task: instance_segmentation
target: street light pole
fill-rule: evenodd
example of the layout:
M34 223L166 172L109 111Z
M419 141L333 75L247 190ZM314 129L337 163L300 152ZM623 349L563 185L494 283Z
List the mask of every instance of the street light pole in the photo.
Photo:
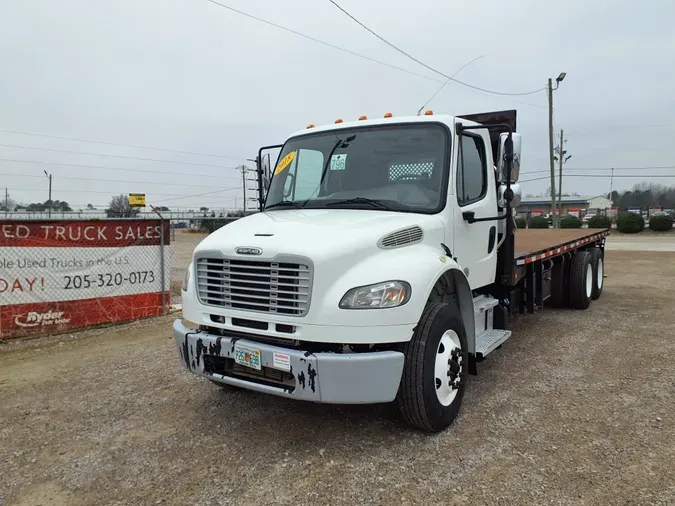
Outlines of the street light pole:
M552 219L553 227L558 229L558 217L556 207L555 175L554 156L553 133L553 91L557 90L561 82L565 79L566 73L562 72L556 79L556 85L553 89L551 77L548 80L548 98L549 120L549 151L550 173L550 177L551 209L553 214Z
M51 219L52 199L52 175L48 174L46 170L44 170L45 175L48 177L49 181L49 191L48 204L49 202L48 211L48 215Z

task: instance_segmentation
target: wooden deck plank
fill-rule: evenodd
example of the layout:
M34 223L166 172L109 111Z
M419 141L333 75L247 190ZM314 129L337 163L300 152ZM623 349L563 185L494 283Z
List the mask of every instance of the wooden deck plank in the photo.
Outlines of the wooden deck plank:
M515 233L515 257L517 258L552 249L569 242L574 241L603 232L606 229L518 229Z

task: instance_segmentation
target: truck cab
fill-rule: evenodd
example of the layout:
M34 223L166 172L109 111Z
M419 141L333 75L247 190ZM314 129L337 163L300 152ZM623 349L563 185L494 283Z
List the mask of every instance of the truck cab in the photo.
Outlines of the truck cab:
M459 117L433 114L360 120L307 128L291 135L281 147L276 163L267 170L262 150L258 158L261 211L225 226L204 239L195 250L183 284L183 318L195 325L190 328L177 318L173 330L183 367L218 384L249 389L296 399L330 403L382 403L396 400L407 423L426 431L443 430L457 415L469 373L475 373L475 360L496 347L511 334L494 314L499 308L498 286L513 279L513 204L520 200L517 182L521 139L515 132L515 110L495 113Z

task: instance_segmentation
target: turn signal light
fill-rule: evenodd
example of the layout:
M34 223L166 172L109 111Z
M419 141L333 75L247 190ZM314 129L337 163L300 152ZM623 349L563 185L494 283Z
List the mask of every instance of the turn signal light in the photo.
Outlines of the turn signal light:
M363 115L359 117L359 120L367 120L367 116Z
M389 118L393 116L391 112L387 112L386 114L385 112L384 118Z
M432 110L428 110L423 114L428 115L433 115L433 111Z
M335 122L335 124L343 123L343 120L341 119L336 119Z

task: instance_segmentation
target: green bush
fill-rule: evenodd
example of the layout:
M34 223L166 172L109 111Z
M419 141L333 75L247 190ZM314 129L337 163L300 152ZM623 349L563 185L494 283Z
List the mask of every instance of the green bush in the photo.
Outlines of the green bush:
M516 217L515 220L516 226L518 229L522 229L526 228L527 224L525 218L521 217Z
M589 219L588 224L588 228L596 228L598 229L611 228L611 221L609 217L600 215L596 215Z
M673 220L670 216L666 215L658 215L650 218L649 223L649 229L656 231L670 231L673 225Z
M549 228L549 223L548 219L542 216L534 216L531 220L529 226L529 228L541 228L539 229L545 228L545 229Z
M560 224L560 228L569 229L577 228L581 228L583 222L578 218L572 215L566 215L561 217Z
M619 232L629 234L637 233L641 232L644 228L645 224L644 219L640 214L629 212L624 212L619 214L617 221L617 228Z

